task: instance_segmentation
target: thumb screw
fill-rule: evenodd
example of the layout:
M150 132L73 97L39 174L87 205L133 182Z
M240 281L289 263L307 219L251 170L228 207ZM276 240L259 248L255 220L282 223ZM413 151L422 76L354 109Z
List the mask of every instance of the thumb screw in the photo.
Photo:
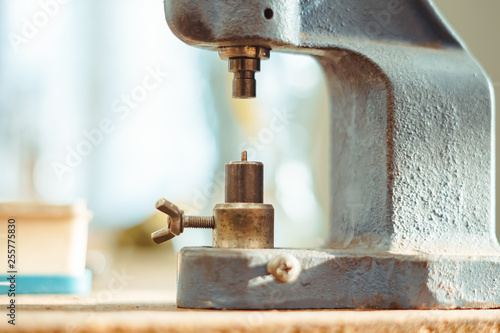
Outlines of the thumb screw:
M165 199L160 199L156 204L157 209L168 215L167 220L168 226L151 234L151 238L155 243L159 244L169 240L181 234L184 228L190 228L213 229L215 226L215 221L213 216L208 217L198 216L192 216L184 215L184 212L177 206Z

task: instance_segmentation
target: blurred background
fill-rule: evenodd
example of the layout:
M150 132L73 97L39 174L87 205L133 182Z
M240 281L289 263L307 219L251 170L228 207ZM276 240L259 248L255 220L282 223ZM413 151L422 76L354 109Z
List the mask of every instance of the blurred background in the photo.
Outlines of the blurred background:
M148 237L151 232L164 226L166 217L155 213L154 204L161 196L177 204L189 214L210 215L215 204L223 201L223 171L225 162L239 159L241 150L248 150L249 159L265 163L265 202L273 204L276 211L275 246L280 247L318 247L325 241L328 195L328 103L322 70L314 59L303 56L273 53L270 60L262 61L262 73L257 74L259 98L252 100L233 100L230 93L232 76L216 53L190 47L175 38L165 23L162 0L45 0L0 0L0 91L0 155L2 160L0 178L0 201L37 200L54 204L69 204L80 198L85 199L94 215L89 242L88 264L97 280L118 265L127 266L130 272L141 272L130 263L146 265L160 260L167 265L158 265L158 275L175 284L174 252L185 245L211 245L211 230L189 230L169 244L154 247ZM497 90L500 86L500 45L498 41L500 0L436 0L437 6L485 69ZM300 228L306 222L309 228Z

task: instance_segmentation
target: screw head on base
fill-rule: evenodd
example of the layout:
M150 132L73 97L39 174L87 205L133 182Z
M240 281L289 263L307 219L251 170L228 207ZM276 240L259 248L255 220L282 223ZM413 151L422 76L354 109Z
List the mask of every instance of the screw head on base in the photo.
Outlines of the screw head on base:
M274 258L268 262L267 267L267 272L272 275L278 281L284 283L290 283L294 282L299 278L301 271L301 265L299 261L295 256L288 254L283 254Z

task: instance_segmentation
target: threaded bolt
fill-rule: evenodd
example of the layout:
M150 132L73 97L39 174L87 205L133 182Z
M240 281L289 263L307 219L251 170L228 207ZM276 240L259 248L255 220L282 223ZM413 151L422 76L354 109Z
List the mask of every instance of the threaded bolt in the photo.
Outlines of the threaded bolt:
M213 229L215 226L215 220L213 216L183 216L183 227L186 228L192 228L209 229Z

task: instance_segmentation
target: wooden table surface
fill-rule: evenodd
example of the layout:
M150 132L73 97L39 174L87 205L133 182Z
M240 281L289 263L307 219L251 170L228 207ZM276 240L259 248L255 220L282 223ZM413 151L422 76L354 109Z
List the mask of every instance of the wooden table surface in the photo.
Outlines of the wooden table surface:
M500 310L388 310L384 311L348 310L252 311L191 310L187 309L178 309L175 305L175 293L166 291L125 291L113 294L108 291L104 292L94 292L85 297L65 296L35 296L21 295L16 298L16 326L9 325L5 314L1 315L0 330L7 332L160 332L390 332L493 332L500 333ZM7 296L0 296L0 304L6 304Z

